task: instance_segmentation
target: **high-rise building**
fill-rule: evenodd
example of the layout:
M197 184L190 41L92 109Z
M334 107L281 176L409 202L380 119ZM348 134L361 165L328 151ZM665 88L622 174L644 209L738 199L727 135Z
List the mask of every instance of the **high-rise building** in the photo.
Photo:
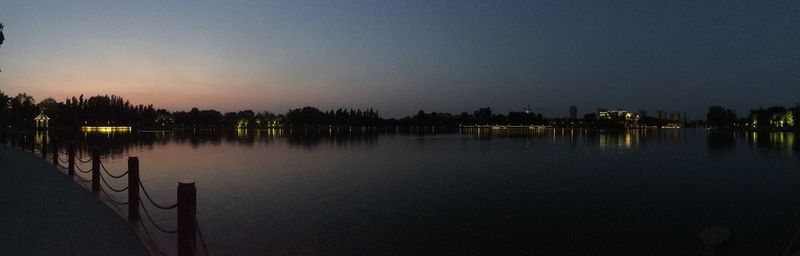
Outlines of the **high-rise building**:
M569 108L569 119L575 120L576 118L577 120L577 107L575 105L571 105Z
M667 111L657 110L656 116L659 121L659 125L663 128L679 128L684 127L687 123L687 119L686 112L671 112Z

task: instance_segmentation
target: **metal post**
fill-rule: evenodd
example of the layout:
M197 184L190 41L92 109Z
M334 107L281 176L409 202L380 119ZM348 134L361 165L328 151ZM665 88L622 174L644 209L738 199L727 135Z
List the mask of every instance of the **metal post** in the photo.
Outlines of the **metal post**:
M70 142L68 146L68 174L70 177L74 176L75 172L75 144L74 142Z
M51 140L52 150L53 152L52 157L53 155L53 160L52 162L54 166L59 166L59 160L58 145L56 140Z
M139 162L138 157L129 157L128 162L128 215L129 220L132 221L139 220L140 217L139 212Z
M193 256L196 248L196 229L195 225L196 202L196 190L194 181L188 180L181 180L179 182L177 194L177 213L178 249L178 256Z
M94 149L92 152L92 192L96 192L100 190L100 162L99 153L98 149Z

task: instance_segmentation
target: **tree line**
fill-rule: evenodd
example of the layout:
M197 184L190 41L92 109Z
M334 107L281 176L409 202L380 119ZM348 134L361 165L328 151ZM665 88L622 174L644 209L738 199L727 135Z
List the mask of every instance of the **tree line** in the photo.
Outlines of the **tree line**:
M797 104L792 107L775 106L766 108L751 109L748 115L742 118L737 118L736 111L718 105L712 106L708 109L707 116L707 126L711 128L725 129L728 128L765 129L794 130L800 130L800 123L795 119L800 116L800 104Z
M332 126L337 127L392 127L427 126L450 127L481 125L517 125L521 126L555 124L559 122L570 123L561 126L574 126L575 123L565 119L547 119L539 113L511 111L505 114L497 114L488 107L481 108L472 112L463 112L456 114L441 112L427 112L420 110L414 115L410 115L400 118L381 118L379 111L371 108L363 109L341 108L324 111L312 106L291 109L281 114L265 111L258 112L251 110L224 113L211 109L201 110L195 107L187 111L170 111L150 105L132 104L121 96L107 95L69 97L62 102L49 97L37 102L32 96L22 92L12 97L0 91L0 126L21 129L29 129L34 127L34 119L40 112L50 117L49 126L59 128L76 128L82 126L130 126L138 128L227 127L252 128L294 128ZM738 117L735 111L718 105L709 107L706 117L706 127L724 129L728 128L800 130L800 123L796 119L800 114L800 104L790 107L778 106L754 109L745 117ZM593 114L588 114L581 120L576 120L579 126L588 127L602 126L602 121ZM659 124L659 120L642 116L639 124Z
M419 111L415 114L399 118L381 118L379 111L372 108L363 109L341 108L324 111L312 106L291 109L281 114L266 111L258 112L251 110L224 113L211 109L201 110L195 107L187 111L171 111L151 105L132 104L121 96L107 95L69 97L62 102L49 97L38 102L30 95L22 93L12 97L0 92L0 126L21 129L29 129L34 127L34 119L40 112L49 117L49 126L60 128L76 128L82 126L130 126L140 128L221 127L258 128L279 127L303 127L326 126L349 127L408 126L432 126L453 127L473 125L540 125L548 122L541 114L526 112L510 112L506 114L494 114L490 107L481 108L471 113L465 112L458 114Z

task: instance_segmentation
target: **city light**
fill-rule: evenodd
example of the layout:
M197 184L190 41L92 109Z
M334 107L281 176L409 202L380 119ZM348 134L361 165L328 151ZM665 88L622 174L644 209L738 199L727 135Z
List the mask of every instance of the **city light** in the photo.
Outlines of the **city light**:
M131 126L83 126L82 125L81 130L85 132L97 132L106 133L125 132L131 132L132 128Z

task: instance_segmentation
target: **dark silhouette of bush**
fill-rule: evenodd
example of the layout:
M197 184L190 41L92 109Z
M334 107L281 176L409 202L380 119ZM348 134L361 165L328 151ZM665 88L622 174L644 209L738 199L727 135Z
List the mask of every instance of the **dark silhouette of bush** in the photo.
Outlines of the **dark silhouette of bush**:
M0 45L1 47L3 43L5 38L4 39L3 29L4 27L2 23L0 23Z
M725 108L719 105L715 105L710 107L707 113L707 123L710 128L729 128L733 127L736 121L736 114L733 110Z

